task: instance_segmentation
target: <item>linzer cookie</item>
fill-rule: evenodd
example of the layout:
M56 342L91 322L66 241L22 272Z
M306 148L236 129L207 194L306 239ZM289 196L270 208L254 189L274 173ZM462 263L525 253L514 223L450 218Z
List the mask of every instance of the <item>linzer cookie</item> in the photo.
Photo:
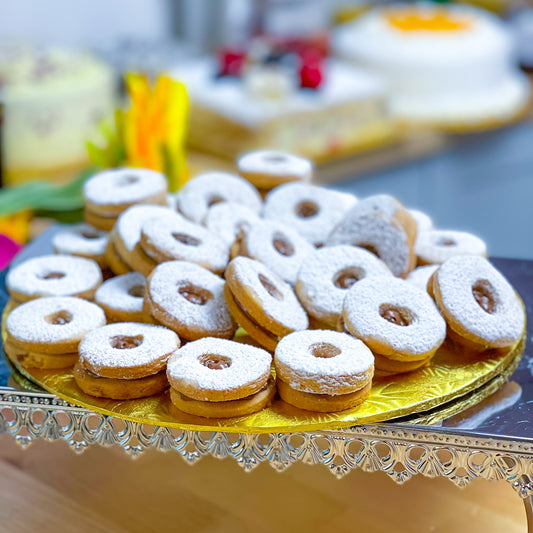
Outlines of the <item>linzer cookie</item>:
M261 212L262 204L261 199L256 189L241 177L223 172L211 172L202 174L187 182L177 197L178 209L186 218L195 223L199 224L203 223L209 210L213 205L223 202L234 202L245 205L257 213Z
M445 262L434 274L430 280L435 301L448 324L450 337L471 349L504 348L513 345L521 336L525 327L525 311L514 289L500 272L495 269L487 259L477 256L456 256Z
M78 358L78 345L83 336L91 330L105 325L106 321L104 313L97 305L78 298L70 297L49 297L36 299L21 305L11 311L6 320L7 337L4 346L6 354L13 360L28 368L33 367L43 369L65 368L73 365Z
M374 358L371 351L363 342L343 333L324 330L294 332L283 338L276 347L274 359L279 393L284 401L302 409L320 412L330 412L339 411L355 407L361 403L369 396L374 369Z
M227 304L231 313L239 325L243 327L252 338L269 350L274 350L280 338L294 331L307 329L309 324L307 315L295 295L290 285L286 283L260 262L244 257L237 257L231 261L225 273L226 283L224 290Z
M372 276L364 279L357 283L348 291L344 303L343 313L344 325L347 331L364 342L374 352L376 369L385 374L407 372L427 364L446 338L446 324L430 296L424 291L417 288L406 281L387 276Z
M232 338L236 329L236 325L229 311L224 298L224 280L201 266L184 261L174 261L163 263L157 266L147 280L144 303L145 320L162 324L177 332L182 339L193 340L208 336L226 338Z
M52 243L55 253L65 255L72 255L94 260L99 265L101 269L108 267L104 256L108 238L108 233L83 223L71 226L56 233L52 238Z
M97 287L102 283L102 273L96 262L85 258L66 255L47 255L30 259L11 268L7 275L6 282L7 289L11 297L17 304L45 296L75 296L86 299L91 300Z
M168 358L179 348L180 342L178 336L168 328L146 324L124 322L108 325L94 330L84 336L79 346L79 360L74 370L74 378L80 389L89 395L121 400L138 398L155 394L167 388L166 365Z
M416 259L414 248L416 236L416 223L406 209L393 197L386 195L378 195L369 197L356 203L330 235L327 242L328 246L343 244L362 247L372 252L385 262L394 275L404 277L415 267Z
M284 223L295 230L312 244L318 247L323 246L334 227L342 220L346 213L357 201L354 196L316 186L300 183L289 183L275 188L266 196L264 208L264 217Z
M370 276L392 276L387 266L373 254L361 248L344 245L317 249L304 261L299 271L295 289L297 296L309 315L325 328L335 328L342 313L344 299L348 289L360 280Z
M419 265L437 264L441 264L450 258L459 255L474 255L486 257L487 253L487 249L486 245L481 239L474 235L466 232L443 230L429 230L419 234L417 238L415 249L418 259Z
M244 205L233 202L224 202L215 205L209 209L208 213L205 219L205 225L208 230L218 235L230 246L234 243L241 231L262 220L255 211Z
M167 373L171 387L170 396L172 403L180 410L193 415L212 418L224 418L242 416L259 411L271 403L276 391L275 383L270 374L272 356L262 349L228 340L205 338L187 344L173 355L168 362Z

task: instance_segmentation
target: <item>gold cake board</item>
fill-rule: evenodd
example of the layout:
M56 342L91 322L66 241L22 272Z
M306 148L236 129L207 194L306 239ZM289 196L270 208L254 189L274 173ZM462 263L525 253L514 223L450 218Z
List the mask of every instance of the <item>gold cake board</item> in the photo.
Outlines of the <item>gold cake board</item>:
M105 415L116 417L139 423L199 431L221 431L231 433L281 433L338 429L360 424L376 423L428 411L473 392L498 376L502 377L501 384L516 367L523 353L525 342L525 333L521 340L507 350L491 350L480 353L468 352L447 340L435 355L429 366L407 374L374 379L371 395L365 402L356 408L334 413L316 413L298 409L278 399L269 407L255 414L237 418L223 419L207 419L186 414L174 408L170 401L168 391L146 398L124 401L118 401L93 397L82 392L75 383L71 369L47 370L24 368L16 361L11 362L21 374L47 391L69 402ZM465 408L478 402L485 396L473 394L473 399ZM6 335L5 326L7 308L2 317L2 338Z

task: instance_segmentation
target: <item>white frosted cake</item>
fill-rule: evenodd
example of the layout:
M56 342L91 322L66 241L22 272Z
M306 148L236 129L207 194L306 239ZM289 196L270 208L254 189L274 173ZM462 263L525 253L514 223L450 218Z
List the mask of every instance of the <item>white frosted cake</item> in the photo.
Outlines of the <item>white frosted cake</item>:
M186 84L191 103L189 143L194 147L224 157L233 158L246 151L267 147L288 151L317 160L323 160L385 142L392 137L391 123L386 111L384 86L379 78L344 62L328 59L325 70L325 81L318 90L300 89L284 85L284 80L266 75L244 79L233 77L217 77L215 61L207 59L175 68L172 75Z
M63 178L88 164L86 142L96 132L98 123L107 117L112 116L114 92L112 73L109 67L92 56L55 49L37 50L30 46L0 46L0 101L4 102L3 141L3 156L4 178L7 183L17 183L36 178Z
M511 37L503 22L493 15L474 7L461 5L446 6L427 3L405 5L399 4L373 10L353 22L339 28L334 37L334 46L338 54L370 69L383 76L389 84L391 112L396 116L409 121L419 121L452 126L497 123L513 119L524 109L529 97L529 81L517 68Z

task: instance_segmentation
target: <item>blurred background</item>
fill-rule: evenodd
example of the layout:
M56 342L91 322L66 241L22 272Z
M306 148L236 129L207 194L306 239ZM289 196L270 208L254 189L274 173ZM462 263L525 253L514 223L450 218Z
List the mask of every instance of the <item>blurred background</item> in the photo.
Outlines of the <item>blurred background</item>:
M1 148L0 233L10 238L0 242L5 249L23 244L51 220L72 221L81 219L81 185L86 177L101 167L129 164L173 172L175 189L189 177L211 169L233 169L236 156L252 148L275 147L308 156L316 162L315 182L362 196L383 192L395 195L408 207L426 211L440 228L470 231L486 240L491 255L533 259L533 176L533 130L528 73L533 66L533 7L523 0L479 0L472 4L443 2L403 3L357 0L95 0L87 2L20 0L0 0L0 144ZM184 85L185 91L167 91L160 81L165 76ZM161 127L158 112L170 116L170 129Z

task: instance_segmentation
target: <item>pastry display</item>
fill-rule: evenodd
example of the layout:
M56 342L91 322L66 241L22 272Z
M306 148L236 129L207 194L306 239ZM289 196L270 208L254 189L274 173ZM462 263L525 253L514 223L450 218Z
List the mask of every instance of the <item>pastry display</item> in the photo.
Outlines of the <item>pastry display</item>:
M271 366L272 356L265 350L223 339L205 338L187 344L173 355L168 362L167 373L171 387L170 396L172 403L179 409L190 414L211 418L224 418L242 416L259 411L271 403L276 391L275 383L271 376Z
M274 187L263 204L256 188L244 177L214 172L193 178L177 195L177 211L169 207L161 175L136 169L121 169L91 178L86 187L86 211L113 221L109 235L83 225L59 233L53 242L56 250L70 252L33 258L12 267L6 278L12 308L6 319L5 354L24 369L36 368L43 372L73 367L70 383L86 397L126 400L149 397L168 403L167 411L212 419L228 419L254 413L282 401L287 409L319 413L356 410L372 393L372 386L387 377L410 373L408 379L416 383L449 350L457 346L457 356L485 358L484 350L504 350L516 345L524 330L525 312L512 287L485 257L487 247L474 235L435 229L427 214L407 209L392 196L382 195L357 200L349 195L302 183L302 179ZM100 257L104 246L105 262L116 276L103 282L99 265L87 256ZM122 184L137 175L140 181ZM272 171L265 163L264 176Z
M519 71L511 33L495 15L472 6L418 2L414 4L395 4L376 8L354 21L340 27L334 35L333 45L338 54L381 75L389 87L389 107L393 116L409 123L425 123L447 127L473 127L500 123L514 119L525 109L530 93L530 85L526 76Z

